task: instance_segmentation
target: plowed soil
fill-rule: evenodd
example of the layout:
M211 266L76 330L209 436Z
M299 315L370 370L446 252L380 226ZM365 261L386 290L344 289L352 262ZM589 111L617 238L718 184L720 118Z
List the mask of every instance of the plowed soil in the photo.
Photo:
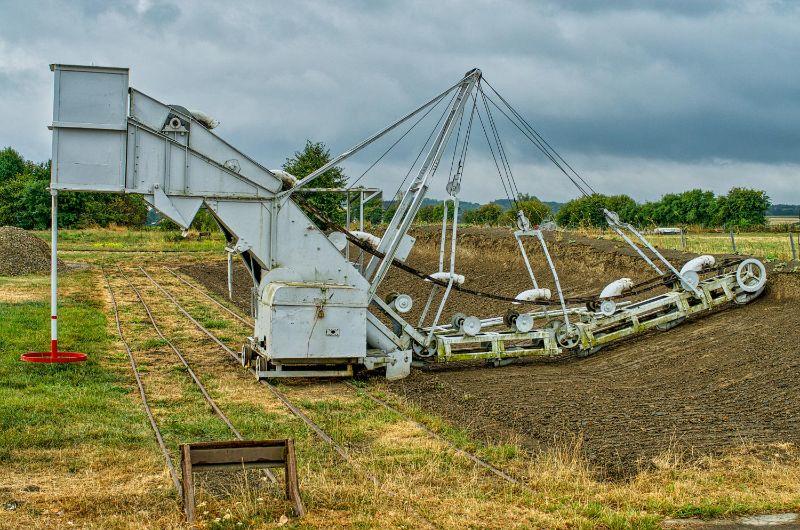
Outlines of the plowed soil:
M530 360L498 369L480 365L439 366L413 371L410 377L391 386L395 392L483 438L501 441L512 438L534 450L556 444L580 442L583 453L601 476L621 477L651 465L653 459L666 450L680 450L689 458L718 453L745 442L800 444L800 342L796 336L800 325L800 274L772 273L764 296L745 306L736 306L687 322L665 333L655 332L604 350L589 358L558 361ZM547 243L566 294L595 293L611 281L625 275L638 281L651 277L653 272L628 248L612 242L557 235ZM512 235L504 229L470 229L461 230L455 271L466 276L465 286L511 296L531 286ZM415 323L431 286L400 271L393 271L382 288L384 294L395 291L411 294L415 304L408 321ZM414 233L418 239L408 263L429 273L438 269L438 230L421 228ZM509 305L454 292L443 314L447 321L454 311L481 316L500 315ZM183 270L213 290L226 293L225 262L187 266ZM532 265L542 285L552 287L544 258L532 241L529 246ZM238 304L249 309L249 277L238 267L235 284ZM670 252L666 256L679 266L693 255Z

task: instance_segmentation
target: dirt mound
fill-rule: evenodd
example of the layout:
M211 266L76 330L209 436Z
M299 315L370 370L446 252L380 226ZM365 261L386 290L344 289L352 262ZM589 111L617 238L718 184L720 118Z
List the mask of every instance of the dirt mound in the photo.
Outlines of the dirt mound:
M0 276L15 276L27 274L43 274L50 272L50 247L45 241L17 227L3 226L0 230Z
M686 451L687 457L718 453L749 440L758 444L800 442L800 350L794 337L800 324L800 274L771 274L765 295L748 305L732 307L688 322L665 333L654 332L581 360L557 361L529 360L495 370L482 365L462 366L445 365L423 371L413 370L411 377L391 385L395 392L481 437L494 440L516 439L533 450L579 441L585 455L601 475L621 477L653 464L653 459L668 450ZM599 241L572 235L550 234L548 245L563 288L570 294L596 293L610 281L626 275L637 281L652 277L652 270L626 246L610 241ZM466 287L513 296L531 284L512 235L508 230L467 228L460 232L456 271L466 276ZM415 308L407 317L415 325L431 286L401 271L392 270L380 293L396 291L413 295ZM418 238L409 263L429 273L438 269L438 231L434 228L417 228L413 234ZM482 316L503 314L508 304L453 292L442 318L447 321L455 310ZM227 293L225 266L224 261L190 266L183 269L216 292ZM546 264L537 244L530 241L529 254L541 285L553 287ZM249 280L243 268L237 268L235 287L241 307L249 308ZM678 266L693 256L672 251L664 253Z

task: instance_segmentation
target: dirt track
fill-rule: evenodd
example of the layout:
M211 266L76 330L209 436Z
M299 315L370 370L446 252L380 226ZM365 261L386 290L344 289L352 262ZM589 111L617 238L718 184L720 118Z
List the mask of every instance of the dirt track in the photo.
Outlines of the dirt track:
M702 319L688 322L668 332L657 333L604 350L587 359L565 362L532 361L497 369L480 366L439 367L424 371L415 370L409 378L393 385L394 391L484 438L503 439L513 436L532 449L581 439L583 451L599 472L618 478L649 464L653 457L670 448L688 449L694 455L718 452L747 440L761 444L787 442L800 445L800 347L796 334L800 324L800 274L772 274L766 295L749 305L721 311ZM573 294L595 292L612 280L626 275L638 281L652 276L650 269L627 249L606 241L557 239L549 244L563 287ZM511 295L531 286L513 239L506 230L466 229L460 236L456 271L466 276L469 287ZM396 270L385 283L384 292L397 291L411 294L416 304L409 321L416 323L418 309L424 302L430 286ZM433 273L438 262L438 238L433 230L420 230L410 264ZM444 313L447 319L455 310L478 315L502 314L509 306L456 293ZM224 263L185 267L185 271L215 290L225 290ZM236 281L239 304L249 308L249 285L243 269ZM543 284L548 285L543 257L538 252L532 263ZM690 257L669 253L678 265Z

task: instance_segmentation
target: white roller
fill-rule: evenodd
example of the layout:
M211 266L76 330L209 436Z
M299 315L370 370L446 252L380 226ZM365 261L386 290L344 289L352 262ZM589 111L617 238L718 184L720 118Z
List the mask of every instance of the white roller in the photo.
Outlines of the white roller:
M449 272L437 272L430 274L430 277L436 280L447 282L449 282L451 276ZM465 281L465 276L459 274L453 273L453 282L458 285L462 285Z
M518 300L524 301L549 300L552 295L550 289L544 288L536 288L523 291L516 295L515 299Z
M277 177L289 188L291 188L295 186L299 179L293 175L283 170L277 169L271 170L271 172Z
M599 298L607 298L621 295L624 292L634 287L633 279L627 278L621 278L614 281L607 285L600 293Z
M209 129L213 129L218 126L220 122L202 111L193 109L186 109L191 113L193 117Z
M362 242L366 243L374 248L378 248L382 239L374 235L367 232L361 231L352 231L351 234Z
M715 265L715 260L714 256L710 255L701 255L686 262L681 269L680 272L682 274L689 271L700 272L705 269L711 267Z

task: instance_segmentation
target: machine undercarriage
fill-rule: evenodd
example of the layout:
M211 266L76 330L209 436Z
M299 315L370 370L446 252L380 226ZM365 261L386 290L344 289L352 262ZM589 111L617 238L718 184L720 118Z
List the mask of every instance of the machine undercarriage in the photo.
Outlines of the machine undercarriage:
M522 356L588 355L616 341L653 329L668 330L691 316L706 313L728 303L744 304L756 298L766 286L766 269L757 259L743 259L716 263L712 256L699 256L677 269L636 229L610 210L601 212L609 225L655 272L653 279L635 285L629 278L616 279L596 295L565 297L544 236L549 226L532 226L522 209L517 210L515 238L531 282L513 298L469 289L469 279L458 274L456 261L459 217L459 195L471 137L484 137L510 200L516 206L519 193L495 118L500 113L586 196L595 191L474 68L455 84L400 119L301 179L279 170L268 170L211 132L217 122L205 114L158 101L128 86L128 69L53 64L55 79L51 189L141 194L150 205L186 229L202 204L209 208L227 237L229 251L240 256L253 281L255 320L253 335L242 348L241 362L260 378L285 377L347 376L359 369L385 369L387 379L406 377L413 363L483 360L499 366ZM373 144L405 131L364 174L430 115L439 117L398 189L394 215L380 238L364 230L364 187L326 191L348 194L348 220L343 227L302 199L303 192L320 175ZM419 271L405 263L416 242L408 233L443 158L450 158L442 223L438 271ZM509 303L506 314L482 318L457 312L445 316L449 295L455 290ZM428 300L415 300L401 292L382 299L377 290L393 266L431 285ZM546 257L547 288L540 284L527 255L532 244ZM349 196L353 192L361 194L361 211L357 231L350 221ZM403 318L416 303L424 308L417 323Z

